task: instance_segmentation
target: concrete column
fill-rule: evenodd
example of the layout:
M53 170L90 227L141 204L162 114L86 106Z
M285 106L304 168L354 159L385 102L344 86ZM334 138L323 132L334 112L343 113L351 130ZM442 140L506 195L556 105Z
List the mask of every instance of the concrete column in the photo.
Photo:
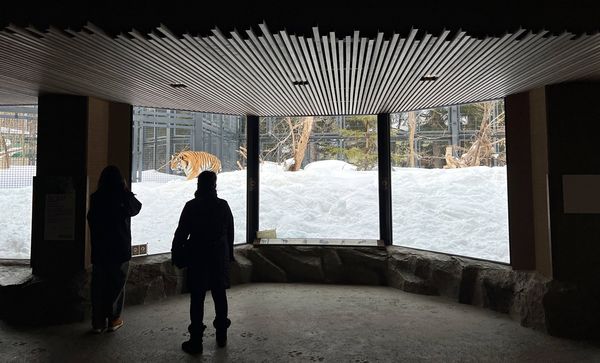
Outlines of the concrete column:
M131 179L131 131L132 109L130 105L105 101L89 97L52 94L46 94L39 97L37 176L34 180L32 228L32 247L31 264L35 275L45 276L74 273L84 270L89 265L89 234L87 230L86 218L89 196L95 190L100 172L106 165L113 164L118 166L127 180Z
M530 143L531 156L533 199L533 218L535 254L535 269L548 277L552 277L552 268L550 238L549 209L548 202L548 153L547 140L546 111L545 88L540 88L529 91L529 105L530 131L531 145Z
M550 247L548 231L548 217L546 181L547 169L544 165L547 158L547 151L544 141L546 137L544 106L545 108L544 89L539 89L532 91L511 95L505 98L506 120L507 167L508 208L509 214L509 240L511 265L518 270L536 270L551 278L552 274L552 268L550 258Z

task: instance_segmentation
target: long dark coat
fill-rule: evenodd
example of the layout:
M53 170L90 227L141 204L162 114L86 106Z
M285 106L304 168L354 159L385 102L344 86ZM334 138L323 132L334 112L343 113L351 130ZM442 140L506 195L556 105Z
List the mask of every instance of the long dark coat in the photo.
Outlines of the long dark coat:
M233 216L227 202L215 196L197 196L196 198L187 202L181 214L178 226L174 235L173 245L185 242L189 236L191 261L188 270L188 286L190 290L194 289L207 290L226 288L230 288L230 262L234 260L233 248L234 234L234 227Z
M136 199L133 193L125 190L116 190L102 189L97 191L90 196L90 207L87 216L91 234L91 244L92 248L91 259L93 264L119 264L131 260L131 239L130 218L136 215L140 212L142 204Z

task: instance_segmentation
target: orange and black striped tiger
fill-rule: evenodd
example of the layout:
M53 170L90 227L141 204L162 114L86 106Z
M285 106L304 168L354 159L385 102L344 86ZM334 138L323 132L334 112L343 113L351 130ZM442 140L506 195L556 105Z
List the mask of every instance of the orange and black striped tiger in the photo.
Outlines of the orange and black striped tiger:
M215 155L201 151L182 151L172 156L170 162L170 168L175 171L178 170L182 170L186 175L188 180L195 178L203 171L210 170L218 174L221 170L221 162Z

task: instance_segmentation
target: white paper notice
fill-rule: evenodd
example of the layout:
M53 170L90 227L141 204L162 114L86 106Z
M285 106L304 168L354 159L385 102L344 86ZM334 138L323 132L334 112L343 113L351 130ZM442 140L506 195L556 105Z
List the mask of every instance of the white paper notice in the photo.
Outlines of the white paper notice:
M68 193L66 194L47 194L46 197L45 209L44 240L75 240L75 193Z

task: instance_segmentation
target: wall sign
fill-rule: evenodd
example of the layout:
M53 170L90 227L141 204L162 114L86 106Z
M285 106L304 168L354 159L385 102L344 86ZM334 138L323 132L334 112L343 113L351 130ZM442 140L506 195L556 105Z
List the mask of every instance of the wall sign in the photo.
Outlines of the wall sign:
M66 193L64 194L46 194L45 201L45 209L44 214L45 218L44 223L44 240L75 240L75 193Z
M600 175L563 175L563 199L564 213L569 214L600 214Z

